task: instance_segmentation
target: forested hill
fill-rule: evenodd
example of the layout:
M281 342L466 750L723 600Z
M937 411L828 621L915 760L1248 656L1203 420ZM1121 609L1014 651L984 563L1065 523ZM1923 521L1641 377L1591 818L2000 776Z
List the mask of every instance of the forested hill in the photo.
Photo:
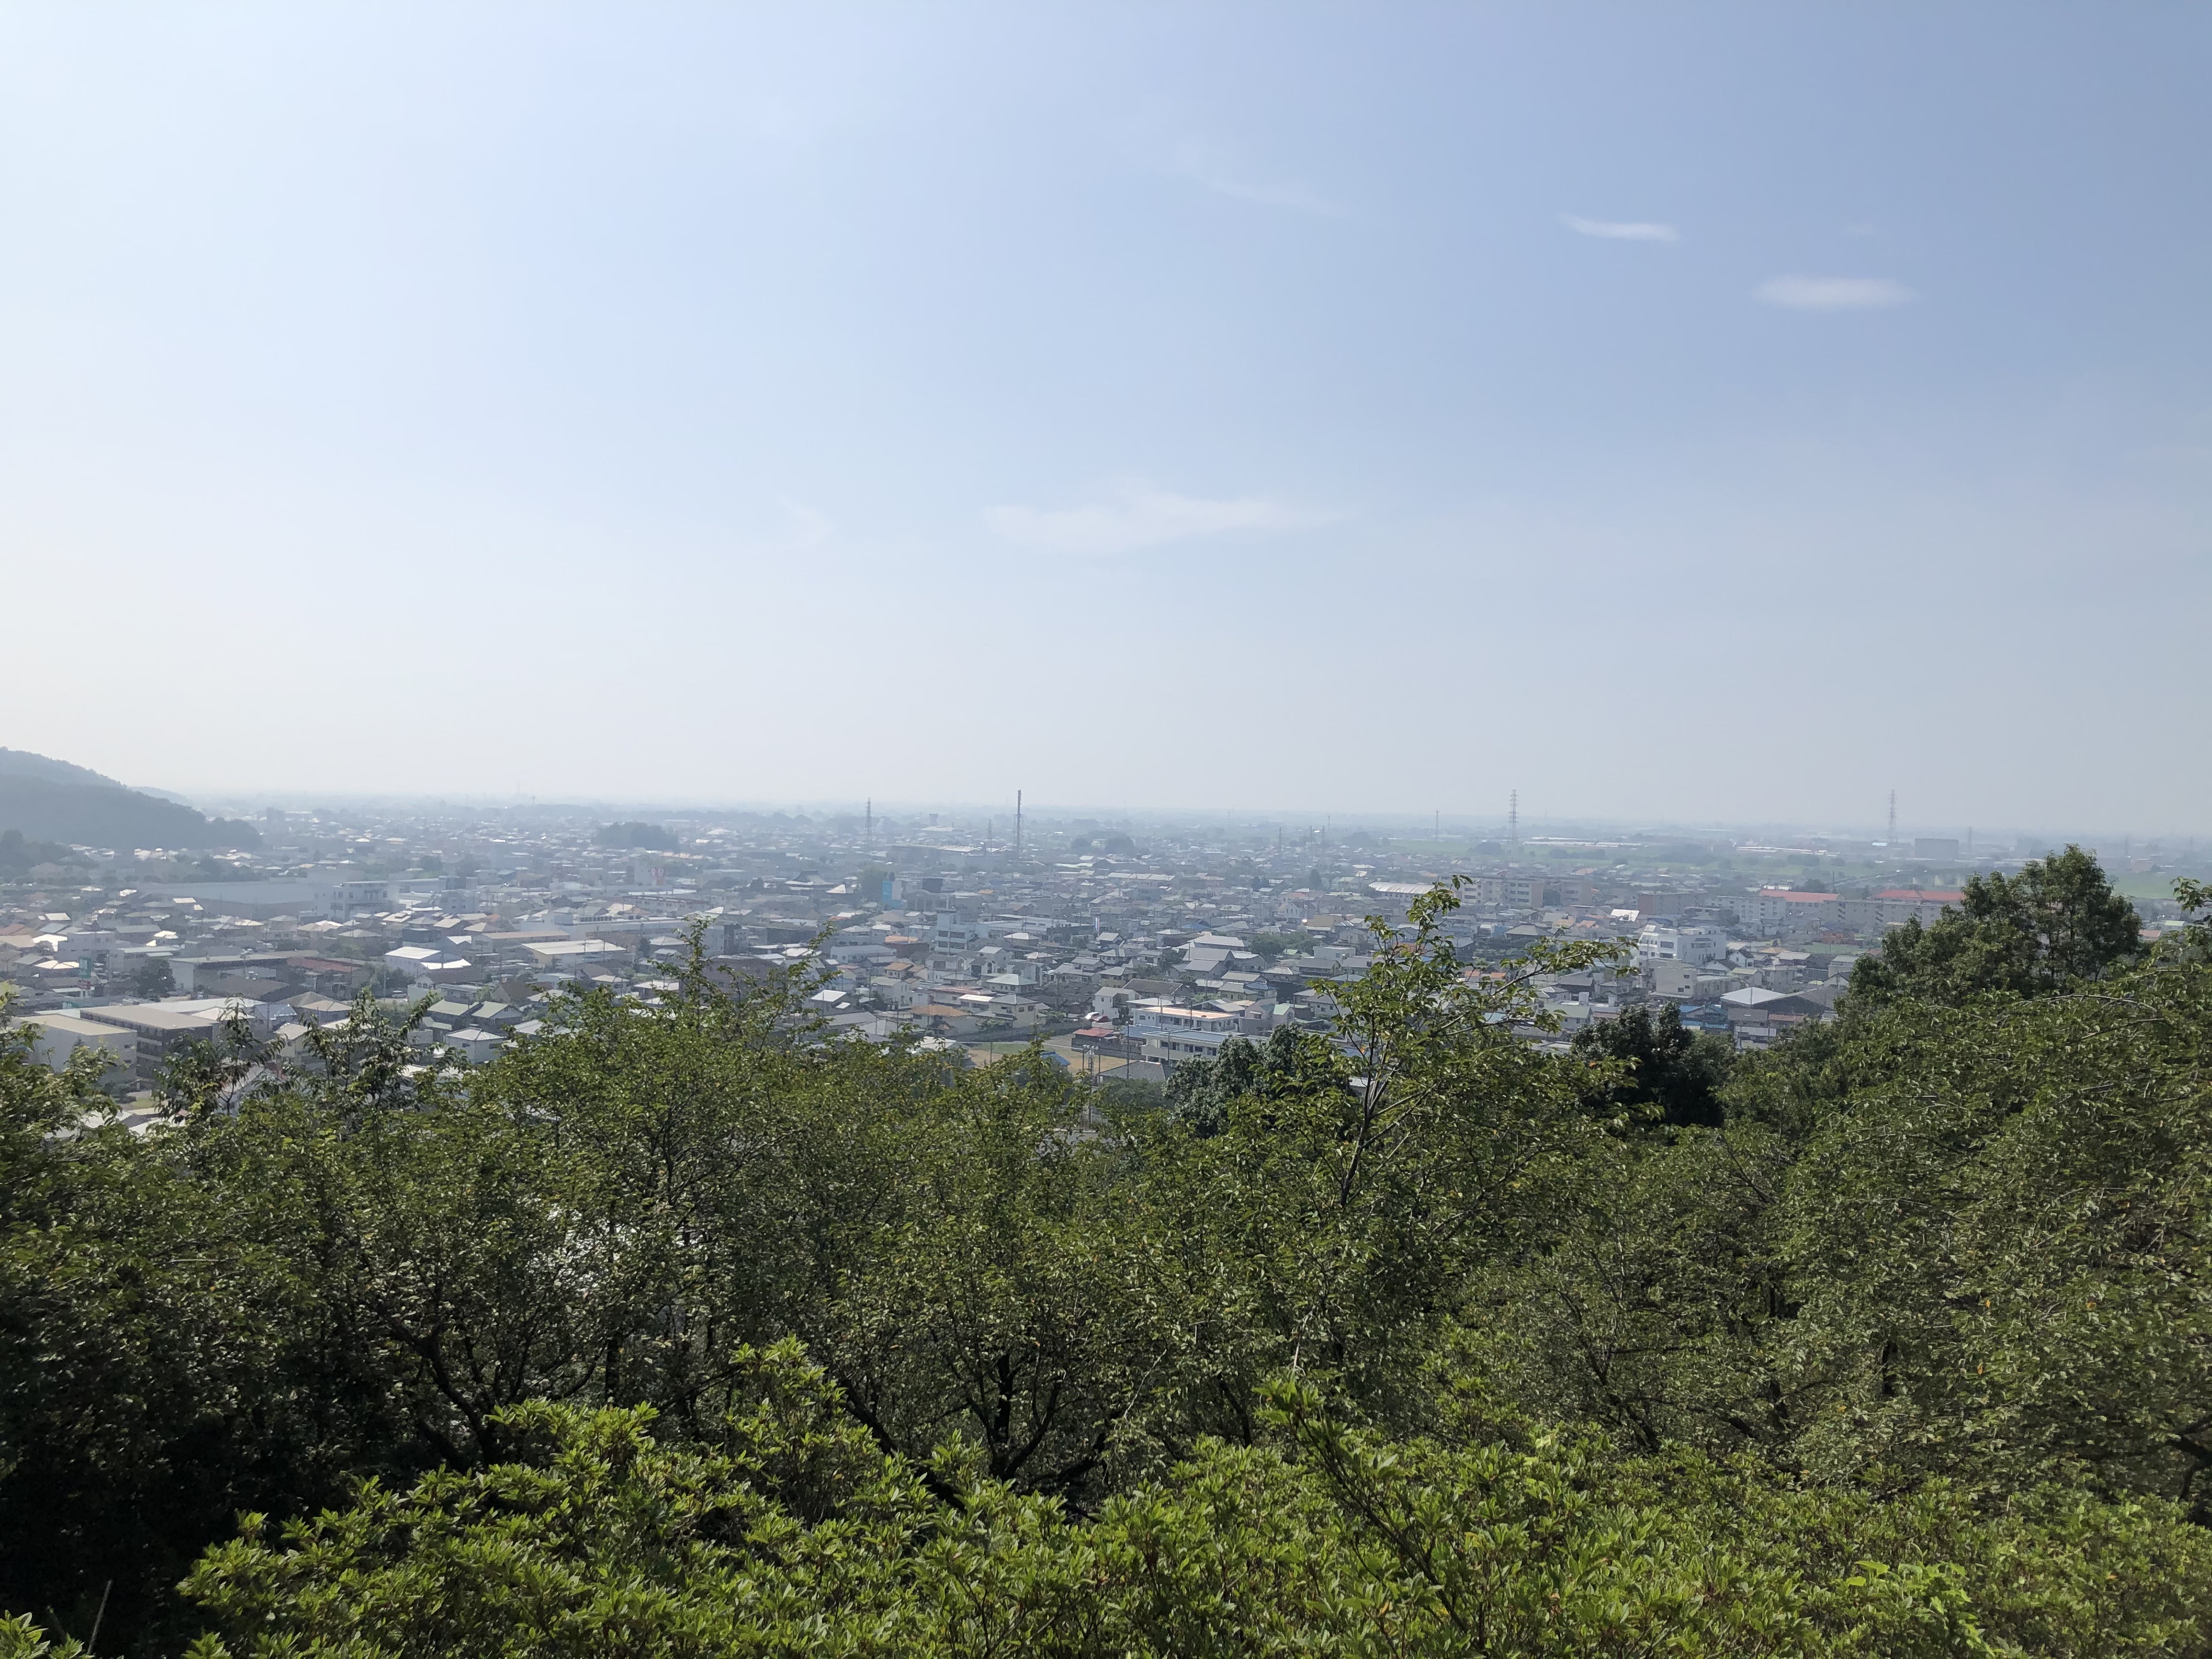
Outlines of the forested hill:
M1449 892L1418 902L1412 939L1336 992L1335 1041L1287 1030L1177 1074L1166 1099L1106 1097L1033 1051L983 1067L823 1036L799 977L725 995L702 962L654 1008L582 994L484 1068L439 1071L369 1002L288 1060L237 1034L172 1067L173 1128L82 1127L90 1085L0 1050L0 1603L21 1615L0 1656L93 1632L100 1653L373 1659L398 1655L2090 1656L2212 1654L2212 953L2201 925L2146 949L2094 861L2073 850L2013 877L1975 880L1957 912L1896 935L1831 1023L1740 1059L1661 1014L1547 1054L1510 1035L1540 1014L1528 975L1587 961L1593 947L1540 947L1515 977L1465 973L1436 922Z
M249 848L259 845L258 833L249 824L230 820L210 819L186 805L126 787L87 769L23 751L0 749L0 830L16 829L27 839L113 848Z
M22 776L44 779L52 781L124 787L118 781L74 763L27 751L0 748L0 776Z

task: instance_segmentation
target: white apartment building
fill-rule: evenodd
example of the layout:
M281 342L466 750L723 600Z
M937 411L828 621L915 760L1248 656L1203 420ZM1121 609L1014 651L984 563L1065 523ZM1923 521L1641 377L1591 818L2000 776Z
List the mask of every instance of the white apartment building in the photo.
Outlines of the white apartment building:
M1143 1059L1160 1063L1165 1070L1171 1070L1176 1064L1193 1060L1212 1060L1218 1057L1222 1045L1239 1034L1232 1030L1209 1031L1156 1029L1143 1033Z
M1923 927L1933 925L1946 908L1961 905L1965 896L1960 891L1937 890L1884 889L1866 899L1844 900L1841 907L1844 924L1860 932L1884 931L1910 920L1918 920Z
M1719 960L1727 956L1727 932L1715 925L1696 924L1680 927L1663 927L1655 924L1643 927L1638 937L1638 955L1639 964L1671 962L1698 965Z
M956 951L979 944L986 936L985 930L975 921L964 920L956 912L936 913L929 937L933 948L939 951Z
M1154 1032L1182 1032L1263 1037L1273 1029L1273 1002L1239 1004L1233 1009L1187 1007L1146 998L1131 1004L1129 1024L1132 1036Z

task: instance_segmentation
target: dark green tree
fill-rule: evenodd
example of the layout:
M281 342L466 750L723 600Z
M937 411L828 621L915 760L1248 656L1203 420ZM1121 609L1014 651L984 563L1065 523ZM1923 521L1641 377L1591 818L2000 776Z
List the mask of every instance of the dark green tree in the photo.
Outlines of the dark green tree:
M1692 1031L1682 1026L1678 1006L1671 1001L1661 1003L1656 1016L1647 1004L1631 1007L1613 1020L1594 1023L1575 1035L1571 1050L1584 1060L1616 1062L1620 1069L1591 1089L1592 1102L1608 1113L1620 1112L1670 1126L1717 1126L1723 1119L1720 1092L1732 1069L1735 1051L1727 1041L1716 1034Z
M1732 1654L1948 1659L2027 1652L2058 1659L2198 1653L2212 1544L2161 1506L2118 1510L2057 1498L1990 1515L1941 1487L1905 1496L1792 1488L1752 1468L1617 1461L1583 1436L1394 1443L1340 1418L1316 1389L1285 1381L1268 1387L1263 1446L1205 1446L1187 1464L1080 1523L1051 1504L968 1477L953 1504L933 1502L911 1471L841 1423L832 1389L787 1348L754 1357L714 1435L689 1445L657 1441L650 1413L533 1406L509 1414L514 1456L483 1471L438 1474L403 1490L368 1487L349 1507L279 1529L260 1515L200 1564L185 1588L222 1632L193 1650L198 1659L368 1659L452 1653L907 1656L1031 1655L1048 1659L1342 1654L1598 1659ZM36 1635L24 1620L0 1651L33 1659Z
M0 1600L111 1651L179 1653L201 1625L171 1589L185 1576L236 1655L446 1652L1628 1653L2201 1654L2212 1650L2204 1533L2212 1470L2210 967L2187 952L2074 975L2032 997L1898 989L1709 1078L1666 1023L1556 1054L1539 982L1607 953L1553 945L1500 968L1457 957L1442 890L1375 928L1372 969L1328 989L1329 1035L1286 1030L1179 1073L1173 1109L1092 1088L1031 1049L984 1067L842 1038L805 1017L807 973L728 981L696 951L653 1006L574 994L489 1066L447 1068L375 1005L280 1048L231 1031L170 1075L176 1121L141 1133L118 1123L83 1066L57 1076L0 1041ZM0 1625L0 1656L37 1650L21 1623Z
M2175 900L2189 920L2178 933L2169 931L2158 943L2158 953L2163 960L2212 963L2212 884L2185 878L2174 882Z
M1241 1036L1224 1041L1213 1060L1192 1060L1177 1065L1166 1081L1165 1097L1170 1115L1202 1139L1219 1133L1228 1127L1232 1105L1247 1098L1263 1103L1273 1097L1311 1088L1319 1079L1334 1076L1327 1040L1286 1025L1270 1033L1263 1045Z
M2071 844L2063 853L2028 864L2014 878L1995 873L1969 877L1960 902L1925 928L1915 918L1887 933L1880 955L1861 957L1852 977L1852 994L1872 1002L1905 997L1951 1004L1993 991L2031 997L2099 977L2142 958L2141 921L2130 902L2114 890L2094 855Z

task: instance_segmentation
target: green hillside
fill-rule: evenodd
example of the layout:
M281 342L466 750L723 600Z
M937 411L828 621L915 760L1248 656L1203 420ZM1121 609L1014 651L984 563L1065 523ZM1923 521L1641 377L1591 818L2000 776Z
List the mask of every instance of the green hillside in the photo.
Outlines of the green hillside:
M118 781L81 766L35 753L0 747L0 776L24 776L60 782L124 787Z
M105 781L88 782L0 768L0 830L16 829L27 839L117 848L243 848L258 845L258 834L249 825L234 821L210 820L191 808Z

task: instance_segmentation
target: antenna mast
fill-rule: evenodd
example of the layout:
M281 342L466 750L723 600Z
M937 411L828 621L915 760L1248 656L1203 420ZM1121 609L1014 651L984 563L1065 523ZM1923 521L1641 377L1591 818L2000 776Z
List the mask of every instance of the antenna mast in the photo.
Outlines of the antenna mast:
M1516 854L1519 848L1517 801L1517 788L1510 793L1509 810L1509 842L1512 851Z
M1897 840L1897 799L1896 792L1893 788L1889 793L1887 828L1887 844L1893 851Z

